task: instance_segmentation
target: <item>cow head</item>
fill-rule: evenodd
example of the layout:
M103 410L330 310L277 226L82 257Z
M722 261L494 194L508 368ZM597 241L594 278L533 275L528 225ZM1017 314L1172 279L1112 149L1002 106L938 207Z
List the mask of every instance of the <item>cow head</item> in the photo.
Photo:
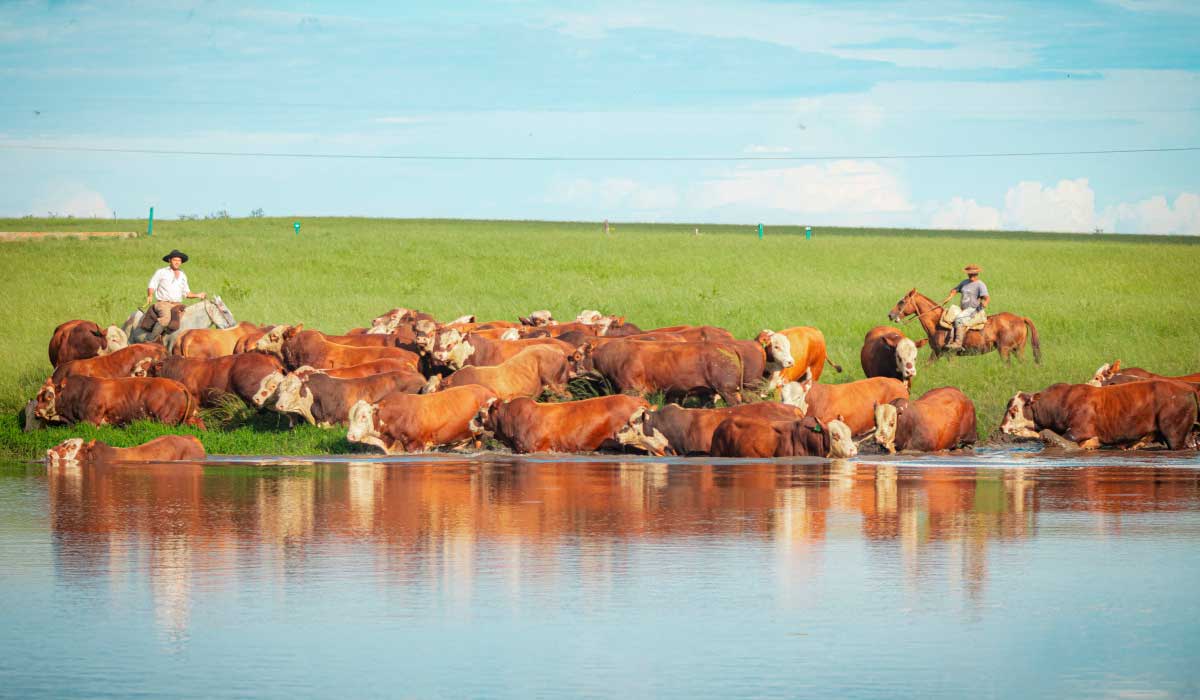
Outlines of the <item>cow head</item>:
M895 348L896 371L904 381L909 382L915 377L916 371L917 347L915 342L908 338L901 338Z
M598 310L582 310L577 316L575 320L578 323L589 325L597 324L603 316Z
M276 355L281 357L284 342L293 337L303 329L303 323L294 326L278 325L272 326L255 344L251 349Z
M477 439L485 435L493 433L495 428L495 415L499 405L499 399L492 397L482 404L477 412L469 421L468 427L472 435Z
M791 352L790 341L788 337L780 333L774 332L765 328L756 338L768 353L771 359L782 367L787 368L794 366L795 362Z
M351 407L348 418L348 424L347 441L375 446L386 452L388 451L387 444L383 441L377 416L377 407L363 400L359 400Z
M252 396L252 404L257 408L261 408L266 405L275 396L280 385L285 377L284 373L277 370L267 375L261 380L258 388ZM299 368L304 370L307 366Z
M556 324L549 310L537 310L524 317L518 317L518 320L524 325L528 326L543 327Z
M499 337L499 340L505 341L518 340L522 338L521 332L516 328L509 328L502 332Z
M283 378L276 391L274 410L281 413L293 413L301 415L309 424L315 424L316 422L311 410L314 400L312 393L303 378L308 375L301 375L293 373Z
M128 336L122 329L115 325L110 325L105 330L101 338L101 346L98 355L107 355L124 348L128 346Z
M427 319L421 319L415 323L413 327L415 337L414 342L421 354L428 354L432 352L436 343L438 327L436 323Z
M913 288L902 297L891 310L888 315L889 319L894 322L898 321L902 318L919 312L914 299L917 290Z
M1035 438L1039 437L1033 411L1033 405L1040 395L1023 392L1018 392L1009 402L1007 406L1005 416L1000 427L1003 433L1019 437Z
M34 413L35 417L48 422L60 421L56 403L58 392L65 388L68 380L64 379L57 388L51 379L47 379L36 396Z
M444 365L448 363L452 351L460 344L464 342L464 336L458 329L448 329L439 333L435 333L433 337L433 342L428 353L433 360L438 363Z
M567 356L570 373L572 378L587 374L594 369L594 365L592 357L594 350L594 345L588 342L584 342L579 345Z
M875 442L891 454L895 453L895 440L899 415L903 410L898 404L902 403L898 401L893 403L875 403L874 408L875 431L873 437ZM904 401L905 407L908 401Z
M81 462L86 458L86 452L95 442L94 440L85 446L83 438L72 438L63 441L54 447L47 450L46 457L47 465L51 467Z
M797 381L784 384L780 390L781 396L781 401L786 404L794 406L806 413L808 412L807 396L813 385L813 380L811 370L806 370L805 374Z
M442 379L441 375L437 374L433 374L419 393L424 394L431 394L437 392L441 385Z
M654 428L647 426L648 418L653 411L644 407L638 409L631 415L626 424L617 433L616 438L620 444L642 450L654 456L664 456L669 446L669 441L661 432Z
M1120 358L1113 362L1102 365L1098 368L1093 377L1087 384L1098 387L1102 386L1120 371Z
M830 436L830 451L827 457L835 459L848 459L857 455L858 450L849 427L840 416L836 420L830 421L824 425Z
M162 359L157 359L153 357L145 357L136 361L131 371L130 377L140 377L161 376L161 372L164 362Z
M371 320L372 329L379 328L385 328L388 330L378 331L385 333L391 332L411 311L404 308L395 308Z

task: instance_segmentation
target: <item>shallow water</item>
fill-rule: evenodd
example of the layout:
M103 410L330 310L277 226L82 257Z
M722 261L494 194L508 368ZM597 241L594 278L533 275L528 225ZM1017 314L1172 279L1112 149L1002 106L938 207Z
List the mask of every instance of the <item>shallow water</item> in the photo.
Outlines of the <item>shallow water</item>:
M143 465L87 469L0 464L0 697L572 696L1069 697L1196 697L1200 692L1200 462L1195 455L1155 457L1106 454L1077 457L993 450L975 457L899 458L833 463L607 459L419 458L359 461L226 459L201 465Z

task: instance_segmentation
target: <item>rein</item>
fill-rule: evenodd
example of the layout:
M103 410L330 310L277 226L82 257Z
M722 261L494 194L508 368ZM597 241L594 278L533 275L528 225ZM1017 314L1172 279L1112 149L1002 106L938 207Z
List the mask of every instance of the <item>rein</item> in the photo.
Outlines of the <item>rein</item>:
M907 324L914 320L919 319L926 314L935 311L940 310L944 311L944 305L939 304L923 312L917 311L913 311L900 321L902 325Z

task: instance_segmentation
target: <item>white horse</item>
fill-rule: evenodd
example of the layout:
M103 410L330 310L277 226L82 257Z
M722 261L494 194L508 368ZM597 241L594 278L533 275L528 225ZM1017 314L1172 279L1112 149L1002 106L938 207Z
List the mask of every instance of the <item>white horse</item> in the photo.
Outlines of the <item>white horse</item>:
M183 333L189 330L215 327L221 329L233 327L237 323L233 315L218 295L209 300L188 306L182 314L178 330L163 334L160 339L167 347L169 352L173 349L174 344ZM121 327L129 336L129 343L146 342L149 332L139 327L144 313L140 309L134 311Z

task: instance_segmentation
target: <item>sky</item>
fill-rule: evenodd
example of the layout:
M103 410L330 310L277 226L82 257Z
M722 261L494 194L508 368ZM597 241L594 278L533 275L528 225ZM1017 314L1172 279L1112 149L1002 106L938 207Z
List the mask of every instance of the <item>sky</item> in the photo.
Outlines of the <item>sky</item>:
M896 156L1200 148L1200 1L1098 0L1079 2L649 2L331 2L193 1L0 2L0 216L142 217L154 205L157 217L262 211L271 217L328 215L729 223L1200 234L1200 150L980 158L909 158ZM356 156L352 158L264 157L263 153ZM394 156L455 157L418 161Z

